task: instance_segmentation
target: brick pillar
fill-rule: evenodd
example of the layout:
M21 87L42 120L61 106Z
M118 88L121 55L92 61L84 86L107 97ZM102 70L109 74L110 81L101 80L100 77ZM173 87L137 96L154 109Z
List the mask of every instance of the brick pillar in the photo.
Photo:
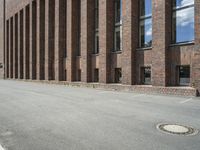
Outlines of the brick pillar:
M14 32L14 42L13 40L14 44L13 43L14 46L14 57L13 55L14 59L14 78L17 79L18 77L18 14L16 14L14 18L14 22L13 26Z
M64 80L64 50L66 50L66 0L56 0L55 3L55 80L61 81Z
M46 18L45 24L46 28L45 37L45 79L48 80L53 80L55 79L54 66L54 52L55 34L54 26L55 24L55 0L46 0L45 7L46 7L45 12L45 20Z
M10 22L9 27L10 25L9 30L10 30L9 33L10 33L9 40L9 46L10 44L9 49L9 62L10 60L9 65L10 63L9 68L9 78L13 78L13 17L10 18Z
M110 82L111 79L110 78L111 71L110 70L110 56L112 49L113 51L114 39L114 0L100 0L99 3L99 45L100 49L99 58L99 82L102 83L106 83Z
M78 27L77 23L78 21L78 17L73 17L76 16L77 16L79 11L77 11L79 3L79 0L68 0L67 3L67 70L67 81L71 82L76 80L76 58L77 42L78 42L77 35L78 35L77 33Z
M15 16L13 16L13 27L12 25L13 31L13 78L15 78L15 61L16 63L15 56L16 51L15 44Z
M37 48L36 46L37 52L36 50L37 58L37 80L44 80L45 74L44 68L45 64L45 41L44 43L45 39L45 0L38 0L37 3L37 20L36 18L37 26L37 44L36 42Z
M168 56L167 49L169 44L170 38L168 35L169 29L170 27L171 29L170 20L171 13L169 12L168 11L171 6L171 0L153 0L152 9L152 16L153 30L152 57L152 85L155 86L165 86L168 84L167 80L169 77L168 78L169 67L167 62L168 60Z
M9 20L7 20L6 23L6 41L5 56L5 77L8 78L9 78Z
M29 41L30 36L29 33L30 35L29 25L30 27L29 23L30 19L29 21L29 5L25 7L24 10L24 20L23 18L24 24L24 79L29 79L29 65L30 67L29 62L29 47L30 49L29 45L30 39Z
M30 22L29 26L30 32L30 39L29 37L30 42L29 44L30 56L29 54L30 58L29 64L30 70L30 79L35 80L36 78L36 1L34 1L30 3L30 18L29 16Z
M19 70L19 78L22 79L23 79L23 56L24 58L23 53L23 26L24 28L23 23L23 11L20 11L18 18L18 34L19 32L18 37L18 50L19 48L18 55L19 58L17 59L19 60L18 64L19 68L18 66Z
M94 48L94 29L95 29L94 25L95 21L94 22L95 17L94 14L95 16L94 10L95 12L95 1L93 0L81 0L81 17L80 15L81 21L81 61L81 69L82 67L81 80L83 82L91 82L92 80L92 64L91 59L92 51Z
M138 38L139 40L138 33L138 28L137 28L139 24L138 23L139 9L138 11L139 6L139 2L138 0L134 1L130 0L123 0L122 2L122 6L123 12L122 10L123 15L121 16L123 16L122 21L123 19L123 29L122 34L123 34L122 38L123 42L122 47L123 45L122 52L122 83L132 85L130 84L135 84L136 80L136 49L138 45Z
M195 0L195 48L193 53L192 64L192 78L191 76L192 80L191 83L194 87L198 89L199 93L200 91L200 0Z

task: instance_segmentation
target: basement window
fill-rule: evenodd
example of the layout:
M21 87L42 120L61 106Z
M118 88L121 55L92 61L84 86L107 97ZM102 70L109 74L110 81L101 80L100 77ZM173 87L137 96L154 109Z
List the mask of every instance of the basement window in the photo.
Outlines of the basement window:
M115 83L122 83L122 72L121 68L115 68Z
M99 82L99 69L94 69L94 82Z
M114 52L121 51L122 49L122 0L115 0L115 24L114 39Z
M147 85L151 85L151 67L142 67L141 70L141 74L142 84Z
M187 66L178 66L179 78L179 85L182 86L189 86L190 82L190 66L189 65Z

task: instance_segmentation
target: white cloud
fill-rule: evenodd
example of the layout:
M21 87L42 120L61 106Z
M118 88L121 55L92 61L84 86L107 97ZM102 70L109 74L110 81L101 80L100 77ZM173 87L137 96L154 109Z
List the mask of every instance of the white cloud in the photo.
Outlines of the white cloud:
M178 24L176 25L182 26L186 26L194 22L194 8L192 7L193 8L182 9L184 10L177 11L176 17L177 21Z

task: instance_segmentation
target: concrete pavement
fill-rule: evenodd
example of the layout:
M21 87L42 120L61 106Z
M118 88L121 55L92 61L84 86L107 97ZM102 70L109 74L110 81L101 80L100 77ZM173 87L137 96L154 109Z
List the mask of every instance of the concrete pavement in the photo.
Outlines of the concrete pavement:
M134 93L109 91L81 88L75 88L58 85L52 85L14 81L0 80L0 142L6 150L200 150L200 135L192 136L180 136L165 134L156 129L156 125L160 123L176 123L191 126L200 130L200 99L196 98L148 95Z

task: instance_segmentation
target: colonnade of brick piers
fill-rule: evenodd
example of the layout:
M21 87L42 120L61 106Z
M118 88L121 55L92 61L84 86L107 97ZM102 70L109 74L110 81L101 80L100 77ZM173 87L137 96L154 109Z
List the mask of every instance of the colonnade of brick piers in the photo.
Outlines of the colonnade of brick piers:
M122 68L122 83L131 85L140 83L138 66L142 65L146 66L150 65L152 69L152 86L162 86L173 85L170 75L171 74L169 66L171 59L169 56L169 37L171 29L170 20L171 14L168 12L172 10L169 6L170 0L153 0L153 45L150 51L137 51L138 45L138 15L138 1L126 0L122 0L123 10L123 22L122 51L118 53L112 53L113 46L114 30L113 26L114 22L114 0L100 0L99 7L99 54L93 56L94 41L95 25L94 21L95 17L94 12L94 0L30 0L30 3L12 15L6 15L6 24L5 29L6 33L5 62L5 78L40 80L46 80L67 81L71 82L76 81L89 82L93 82L95 68L99 68L99 83L114 83L114 68ZM192 49L192 60L191 64L192 68L191 78L191 82L196 88L200 88L200 25L200 0L195 0L195 43L187 49ZM143 55L143 60L138 59ZM80 56L77 54L80 48Z

